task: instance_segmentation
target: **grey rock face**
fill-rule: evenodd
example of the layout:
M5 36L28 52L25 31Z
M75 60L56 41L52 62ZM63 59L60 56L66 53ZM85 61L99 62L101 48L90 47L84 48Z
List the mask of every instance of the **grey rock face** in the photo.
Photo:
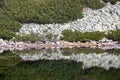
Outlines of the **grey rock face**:
M28 24L23 24L22 27L19 32L21 33L28 34L34 33L35 34L42 35L48 33L58 34L60 36L62 31L66 29L78 30L82 32L87 32L100 31L104 31L113 30L120 29L120 2L118 2L114 5L110 4L107 4L104 8L97 10L93 10L89 8L87 9L88 10L83 12L84 16L82 19L78 19L74 21L71 21L67 23L61 24L36 24L32 23Z

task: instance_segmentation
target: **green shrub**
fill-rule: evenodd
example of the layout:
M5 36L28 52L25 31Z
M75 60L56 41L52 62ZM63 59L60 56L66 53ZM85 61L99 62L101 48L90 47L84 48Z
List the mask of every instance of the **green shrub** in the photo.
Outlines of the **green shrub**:
M120 30L114 31L111 30L110 32L109 30L106 36L108 39L113 39L111 40L119 41L120 43Z
M0 8L0 38L7 39L11 39L14 35L15 37L15 32L19 31L20 26L21 27L20 23L14 20L9 18L8 16L4 15L4 11Z
M51 33L48 33L45 37L49 38L47 39L51 39L55 36Z
M103 7L104 5L105 4L100 1L102 0L80 0L81 5L84 7L88 7L94 9L98 9Z
M14 35L15 37L15 33L11 31L7 30L0 29L0 38L5 39L11 39Z
M7 19L5 20L6 19L1 20L3 19L0 19L0 28L6 30L13 31L14 32L18 32L21 26L20 26L19 22L13 20Z
M91 40L96 40L97 41L103 38L104 38L105 35L104 32L101 32L97 31L95 32L88 32L82 33L86 36L85 37Z
M56 41L56 35L54 35L51 33L48 34L44 36L38 35L40 36L33 34L26 35L24 34L20 35L20 34L15 36L15 37L12 38L12 40L17 41L23 41L28 42L29 41L33 43L39 41L45 42L46 40L51 41Z
M2 66L7 67L12 66L18 64L21 60L21 58L17 55L11 52L7 52L9 53L0 54L0 67L4 67Z
M32 34L28 34L30 35L16 35L15 39L13 40L18 41L25 41L25 42L29 41L35 43L33 42L39 41L43 41L43 37L41 36L36 35Z
M76 37L75 33L71 30L69 29L67 29L62 32L63 37L61 37L62 40L71 41L75 41Z
M63 23L83 17L82 16L82 8L85 7L89 7L95 9L101 8L105 5L99 0L73 0L75 1L71 0L4 0L4 6L5 10L4 11L6 15L20 22L25 23L35 22L38 23Z
M83 42L92 40L96 40L97 41L105 37L105 36L104 32L98 32L100 31L92 32L85 32L83 33L78 31L74 31L67 29L68 30L64 30L62 33L63 37L61 38L62 40L71 41L82 41Z
M53 41L53 42L57 41L57 35L55 35L51 33L47 33L45 36L45 39L46 37L49 41Z
M2 8L4 5L4 0L0 0L0 7Z
M107 2L111 2L109 3L114 4L118 1L120 1L120 0L102 0L107 3Z
M8 12L6 12L6 14L10 13L10 15L9 16L20 22L25 23L33 22L40 23L62 23L67 22L71 20L76 20L74 19L80 18L82 17L82 13L80 9L80 5L81 7L79 0L73 0L75 1L71 0L4 0L5 2L5 8L7 8Z

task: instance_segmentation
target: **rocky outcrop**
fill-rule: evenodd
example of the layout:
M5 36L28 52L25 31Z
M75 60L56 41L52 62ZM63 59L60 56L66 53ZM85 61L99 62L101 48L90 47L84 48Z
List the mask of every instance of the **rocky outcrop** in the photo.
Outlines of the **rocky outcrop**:
M46 33L51 33L61 35L61 32L66 29L78 30L82 32L90 31L88 32L97 31L104 31L113 30L120 29L120 2L118 2L114 5L110 4L107 4L104 8L97 10L93 10L89 8L85 8L83 13L84 15L85 16L81 19L77 19L76 21L71 21L67 23L61 24L56 24L58 23L54 24L55 23L51 24L36 24L32 23L28 24L23 24L22 27L19 32L22 33L28 34L32 33L42 35Z

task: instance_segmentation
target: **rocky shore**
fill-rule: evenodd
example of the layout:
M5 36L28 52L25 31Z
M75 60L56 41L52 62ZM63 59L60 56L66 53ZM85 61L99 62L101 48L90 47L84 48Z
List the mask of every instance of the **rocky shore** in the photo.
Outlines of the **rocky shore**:
M106 49L104 50L109 49L120 49L120 44L119 43L115 41L109 40L104 39L99 41L94 41L86 42L84 43L79 41L77 42L72 42L64 41L50 42L44 42L46 43L40 42L31 43L29 42L30 43L26 42L19 42L9 41L1 39L0 40L0 50L11 50L9 51L18 50L33 49L37 49L48 48L52 49L57 48L75 48L86 47L93 48L97 48Z

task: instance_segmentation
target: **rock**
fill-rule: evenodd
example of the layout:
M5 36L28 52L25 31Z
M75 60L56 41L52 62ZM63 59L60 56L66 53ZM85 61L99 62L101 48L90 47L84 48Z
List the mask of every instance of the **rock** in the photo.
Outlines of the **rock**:
M16 42L15 44L16 48L20 48L24 49L25 45L25 43L23 42Z
M0 44L4 42L4 40L2 39L0 39Z
M5 50L0 50L0 53L3 53L4 51Z
M104 39L99 40L99 42L108 42L106 43L110 42L110 43L114 41L106 38L102 38Z
M120 30L120 24L118 24L117 26L116 24L116 29L119 30Z
M6 47L8 46L7 42L3 41L0 45L0 46L5 47Z

